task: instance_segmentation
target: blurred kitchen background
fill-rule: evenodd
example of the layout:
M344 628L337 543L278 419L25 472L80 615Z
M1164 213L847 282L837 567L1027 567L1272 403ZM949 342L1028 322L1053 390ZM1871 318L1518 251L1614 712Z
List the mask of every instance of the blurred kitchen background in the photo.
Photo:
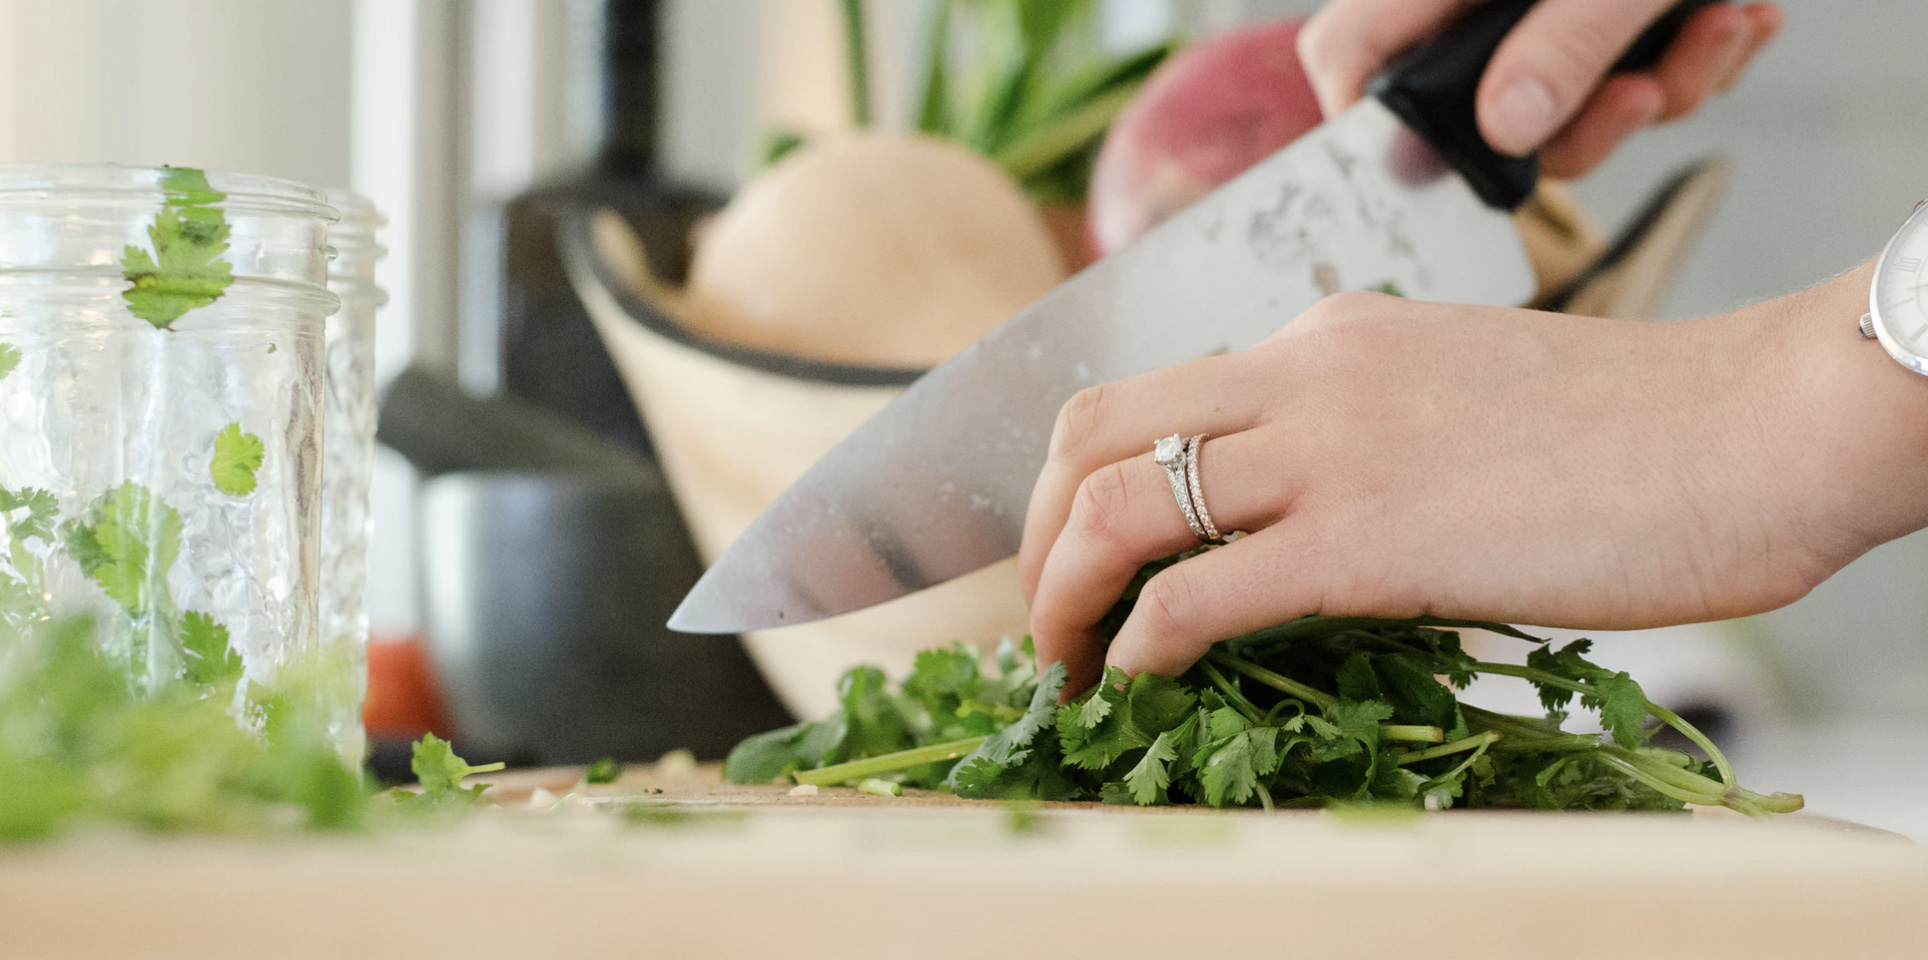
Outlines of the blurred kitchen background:
M673 279L686 266L688 226L755 173L773 131L823 132L848 122L843 36L833 0L0 0L0 160L165 163L276 175L363 191L389 216L379 360L385 382L409 368L383 429L417 459L384 449L374 491L378 530L369 595L377 642L377 693L392 729L451 724L528 762L582 761L581 752L633 754L748 732L785 716L732 640L667 641L646 617L664 613L697 564L688 536L638 504L668 502L635 412L561 266L557 232L586 206L623 213L657 271ZM1877 0L1784 0L1789 28L1741 86L1691 119L1642 137L1574 191L1611 233L1689 161L1718 153L1733 162L1726 195L1658 313L1692 318L1798 289L1871 257L1928 188L1928 97L1920 67L1928 5ZM1806 792L1812 808L1928 837L1928 722L1928 535L1884 546L1790 608L1683 640L1720 651L1675 658L1673 669L1741 677L1695 706L1747 719L1726 729L1751 785ZM1086 45L1116 54L1313 10L1312 0L1099 0ZM871 104L880 127L905 127L924 68L928 0L869 0ZM741 707L748 730L709 732L701 723L721 705ZM624 705L668 697L676 717ZM1667 671L1665 642L1637 648ZM563 467L588 472L589 482L554 482Z

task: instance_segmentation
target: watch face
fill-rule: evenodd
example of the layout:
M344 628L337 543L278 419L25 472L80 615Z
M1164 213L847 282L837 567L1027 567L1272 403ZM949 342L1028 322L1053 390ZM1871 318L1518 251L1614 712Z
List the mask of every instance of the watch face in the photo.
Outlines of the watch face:
M1873 308L1884 345L1892 352L1898 350L1910 355L1917 365L1928 356L1928 206L1920 207L1889 245L1879 262L1873 289Z

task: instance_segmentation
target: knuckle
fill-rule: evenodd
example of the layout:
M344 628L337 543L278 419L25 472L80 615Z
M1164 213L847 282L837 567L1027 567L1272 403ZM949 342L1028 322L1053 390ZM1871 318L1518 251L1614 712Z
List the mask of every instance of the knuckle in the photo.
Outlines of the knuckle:
M1061 408L1053 432L1049 455L1055 461L1075 463L1102 429L1111 401L1111 386L1101 385L1080 390Z
M1352 290L1333 294L1322 299L1314 308L1330 312L1334 316L1340 318L1369 316L1382 311L1399 302L1398 298L1379 292Z
M1523 72L1545 83L1560 108L1571 108L1585 99L1617 54L1614 48L1614 34L1609 30L1537 30L1522 38L1519 55L1526 68Z
M1383 338L1379 331L1383 326L1403 324L1406 319L1399 306L1405 302L1385 294L1356 291L1335 294L1322 299L1282 332L1281 336L1298 338L1303 359L1315 366L1325 363L1343 362L1350 358L1355 349L1367 349Z
M1716 92L1711 82L1707 83L1681 84L1670 85L1664 88L1664 104L1659 116L1660 121L1671 121L1695 112L1701 108Z
M1071 523L1079 535L1104 544L1120 540L1127 525L1132 498L1129 482L1121 465L1112 464L1090 475L1080 484L1074 501Z
M1199 620L1201 597L1195 581L1179 565L1168 569L1152 578L1144 587L1133 611L1133 616L1143 618L1143 625L1152 636L1162 639L1174 639L1188 634L1190 627Z

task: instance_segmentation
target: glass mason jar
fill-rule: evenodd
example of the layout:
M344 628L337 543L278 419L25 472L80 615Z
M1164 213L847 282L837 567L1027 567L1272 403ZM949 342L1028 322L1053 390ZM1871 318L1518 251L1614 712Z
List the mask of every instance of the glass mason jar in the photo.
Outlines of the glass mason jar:
M366 649L369 627L365 603L368 553L372 534L369 494L373 470L376 419L375 324L377 310L387 302L387 295L375 282L376 262L386 253L376 235L386 221L369 200L347 190L331 190L326 197L341 216L329 233L328 287L340 297L341 308L326 322L320 604L320 631L329 675L344 678L344 686L327 692L328 727L345 759L359 766L366 746L361 711L366 685Z
M326 287L326 231L336 215L320 193L292 182L171 168L0 165L0 520L0 627L0 638L20 635L31 620L85 613L95 623L101 648L140 693L188 683L231 696L237 721L258 726L269 695L290 693L320 667L317 607L322 428L323 322L338 303Z

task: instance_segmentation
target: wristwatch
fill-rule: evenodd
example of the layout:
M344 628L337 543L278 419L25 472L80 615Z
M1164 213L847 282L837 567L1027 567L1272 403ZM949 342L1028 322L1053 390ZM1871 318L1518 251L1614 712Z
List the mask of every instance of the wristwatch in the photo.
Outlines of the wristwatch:
M1871 287L1869 312L1860 319L1860 330L1864 337L1878 340L1888 353L1905 366L1928 376L1928 199L1916 205L1914 212L1889 243L1879 259Z

